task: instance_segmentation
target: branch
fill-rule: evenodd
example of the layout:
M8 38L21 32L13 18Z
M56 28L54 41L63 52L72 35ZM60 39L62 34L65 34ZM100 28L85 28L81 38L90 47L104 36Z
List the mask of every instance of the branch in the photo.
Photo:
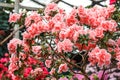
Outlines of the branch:
M16 30L14 31L2 41L1 40L0 45L4 45L2 44L4 43L11 37L19 30L23 28L24 26L23 25L21 26Z

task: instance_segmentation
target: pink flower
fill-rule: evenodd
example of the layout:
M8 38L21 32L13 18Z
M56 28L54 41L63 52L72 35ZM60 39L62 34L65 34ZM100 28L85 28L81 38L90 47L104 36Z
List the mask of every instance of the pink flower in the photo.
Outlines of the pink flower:
M45 67L40 68L42 69L42 74L38 75L35 80L40 80L45 78L49 73Z
M62 64L59 66L58 73L67 72L68 70L67 64L65 63L63 64Z
M33 12L28 16L25 18L25 26L28 27L33 23L39 23L37 22L42 21L42 19L38 13L34 11L35 12Z
M23 60L25 60L27 56L25 53L20 52L19 54L19 58Z
M19 59L16 55L12 54L9 62L13 63L17 63L15 62L19 61Z
M80 74L75 74L73 77L73 79L76 78L79 80L83 80L84 78L84 76Z
M36 59L32 57L28 57L28 64L32 65L30 64L36 65L37 64L37 60Z
M108 75L106 71L104 74L104 76L103 73L103 71L99 71L98 74L98 78L101 79L102 77L103 74L103 79L104 80L108 80Z
M57 4L53 3L51 3L47 5L44 11L45 14L48 15L49 15L51 11L56 11L58 9Z
M56 74L55 73L55 68L52 68L50 72L49 71L50 75Z
M21 77L17 76L13 74L12 76L12 80L22 80Z
M117 3L116 2L116 0L108 0L110 1L110 5Z
M46 60L45 63L46 67L50 68L51 66L52 61L50 60Z
M70 26L76 23L77 21L76 16L77 10L75 9L73 9L69 15L68 15L66 19L66 23L69 27Z
M98 63L99 66L104 66L102 65L108 66L109 65L111 61L110 62L111 58L111 54L109 53L104 49L100 49L97 47L91 51L88 55L89 55L89 61L92 62L90 63L94 65L94 64Z
M60 32L60 31L62 28L66 28L64 27L66 26L64 22L59 22L55 23L55 24L52 30L53 33Z
M57 46L58 52L62 52L62 50L65 52L71 52L73 48L72 49L73 44L69 39L65 39L61 42L58 42Z
M10 63L9 68L8 66L8 70L10 74L14 72L16 70L18 70L18 67L16 63Z
M16 22L20 19L21 15L22 14L12 13L14 14L10 14L9 22L12 23L12 22Z
M35 24L33 24L28 28L27 29L28 32L31 37L29 38L34 38L38 33L38 27L37 29L38 25L34 23Z
M32 68L30 66L29 68L25 68L24 71L24 75L23 73L24 77L28 77L30 74L32 70Z
M104 35L103 32L104 29L99 27L100 28L96 28L95 31L95 33L96 37L103 38Z
M120 69L120 60L117 64L118 69Z
M32 46L32 51L36 54L41 52L41 46Z
M29 33L25 31L25 32L22 33L23 37L24 42L25 41L31 39L33 37L29 34L31 33Z
M10 53L16 53L16 51L19 44L19 47L22 43L22 41L18 39L14 38L11 40L10 41L8 44L8 49Z
M64 77L65 78L60 77L62 78L59 78L59 80L68 80L68 78Z
M38 68L34 69L35 70L31 73L36 76L42 74L43 71L42 68Z

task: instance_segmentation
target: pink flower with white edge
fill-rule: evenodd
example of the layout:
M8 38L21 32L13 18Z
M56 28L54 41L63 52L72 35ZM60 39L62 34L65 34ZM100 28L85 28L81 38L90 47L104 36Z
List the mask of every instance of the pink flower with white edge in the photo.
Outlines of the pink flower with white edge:
M13 21L15 23L16 22L21 18L21 14L13 13L14 14L10 14L10 18L9 18L8 22L12 23Z
M66 63L62 64L59 66L58 73L67 72L68 71L68 67Z

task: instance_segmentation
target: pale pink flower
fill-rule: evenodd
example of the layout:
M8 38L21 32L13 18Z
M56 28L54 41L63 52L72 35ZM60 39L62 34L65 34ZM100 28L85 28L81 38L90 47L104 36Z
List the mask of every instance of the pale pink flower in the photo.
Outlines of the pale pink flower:
M50 72L49 71L50 75L56 74L55 73L55 68L52 68Z
M46 67L50 68L51 66L52 61L50 60L46 60L45 63Z
M20 19L21 15L22 14L12 13L14 14L10 14L9 22L12 23L12 22L16 22Z
M79 80L83 80L84 78L84 76L80 74L74 74L73 79L76 78Z
M119 70L120 68L120 60L118 63L117 61L117 66Z
M58 73L67 72L68 71L68 67L66 63L62 64L59 66Z
M117 45L115 41L111 39L109 39L107 43L109 46L113 46Z
M32 51L36 54L41 52L41 46L32 46Z
M59 78L59 80L67 80L69 79L65 77L61 78L63 77Z
M69 39L64 39L62 42L58 42L57 45L58 52L62 52L62 50L65 52L71 52L73 48L72 49L73 44Z
M15 63L19 61L19 59L16 55L12 54L10 58L10 63Z
M58 80L54 77L52 77L51 80Z

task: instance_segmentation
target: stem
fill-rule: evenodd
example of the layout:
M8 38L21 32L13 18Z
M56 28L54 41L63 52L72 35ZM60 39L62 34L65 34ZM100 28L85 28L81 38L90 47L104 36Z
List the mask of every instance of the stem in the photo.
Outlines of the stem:
M18 29L14 31L2 41L1 40L0 45L4 45L2 44L4 43L11 37L19 30L23 28L24 26L22 24L22 26L18 28Z
M104 66L104 72L103 70L102 76L100 80L104 80L104 75L106 70Z

